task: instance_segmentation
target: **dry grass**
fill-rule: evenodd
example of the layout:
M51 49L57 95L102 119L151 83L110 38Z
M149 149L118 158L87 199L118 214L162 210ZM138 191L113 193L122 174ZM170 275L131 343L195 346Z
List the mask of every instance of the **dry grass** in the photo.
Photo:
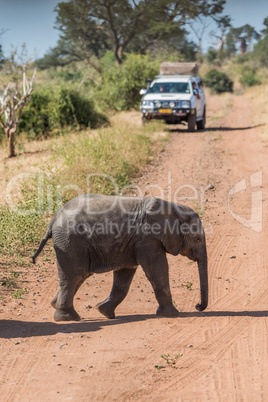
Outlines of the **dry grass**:
M75 131L57 138L38 141L28 141L20 137L16 139L17 158L6 159L6 145L4 141L0 149L0 175L1 179L0 186L0 204L4 204L6 197L6 188L9 181L21 173L35 173L42 171L46 173L58 175L56 179L61 185L72 184L81 185L81 176L90 173L105 173L113 176L120 173L126 174L121 170L127 167L132 167L132 173L136 172L153 157L153 148L163 147L163 141L169 137L161 124L154 123L150 124L144 129L141 125L141 120L139 112L122 112L111 117L111 127L95 130ZM83 184L81 189L86 190Z
M258 128L260 137L265 141L268 142L268 108L267 104L268 94L268 84L260 86L250 88L245 92L245 96L249 97L252 103L253 107L253 120L255 125L259 126Z
M219 125L221 121L222 120L226 117L232 107L233 103L232 102L232 95L229 93L218 94L216 95L212 94L207 88L206 91L209 95L209 102L213 104L213 99L214 97L220 100L221 104L216 113L213 113L213 116L209 116L209 121L207 125L207 127L214 127L215 125Z
M4 145L0 150L0 172L1 176L0 193L0 253L12 255L16 253L29 254L29 250L40 237L49 218L61 205L79 194L88 192L109 194L120 193L127 193L136 176L146 163L153 159L155 152L163 148L168 137L168 133L163 130L162 124L153 122L144 128L141 125L141 119L138 111L114 115L111 119L111 127L94 130L87 130L70 133L58 138L42 141L24 142L22 137L17 139L17 157L10 159L6 159L6 149ZM19 206L21 214L11 208L13 202L14 207ZM11 197L12 202L7 202L7 196Z
M153 158L154 148L163 147L163 141L167 138L168 134L160 129L162 125L151 123L145 129L141 127L141 121L139 113L135 112L121 113L116 115L111 119L112 123L110 127L88 132L84 131L75 137L71 136L65 137L61 147L57 149L54 155L64 161L62 167L59 171L56 179L57 185L66 186L75 186L82 193L84 192L113 194L119 192L124 188L128 186L140 169ZM90 188L88 188L88 178L90 175ZM116 188L114 184L108 176L112 178L116 184ZM92 175L98 176L93 179Z

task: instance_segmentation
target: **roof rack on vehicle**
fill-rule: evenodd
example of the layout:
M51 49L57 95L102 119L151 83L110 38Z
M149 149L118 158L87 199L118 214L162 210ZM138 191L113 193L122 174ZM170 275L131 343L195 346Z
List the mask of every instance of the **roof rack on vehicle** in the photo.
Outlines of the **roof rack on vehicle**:
M193 62L165 62L160 65L159 73L161 74L184 75L194 75L198 74L198 67L197 63Z

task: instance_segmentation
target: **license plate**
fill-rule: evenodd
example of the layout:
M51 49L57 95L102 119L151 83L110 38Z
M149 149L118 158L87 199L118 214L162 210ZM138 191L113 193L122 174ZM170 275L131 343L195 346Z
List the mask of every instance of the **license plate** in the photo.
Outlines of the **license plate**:
M159 109L159 113L168 113L168 114L172 113L172 109Z

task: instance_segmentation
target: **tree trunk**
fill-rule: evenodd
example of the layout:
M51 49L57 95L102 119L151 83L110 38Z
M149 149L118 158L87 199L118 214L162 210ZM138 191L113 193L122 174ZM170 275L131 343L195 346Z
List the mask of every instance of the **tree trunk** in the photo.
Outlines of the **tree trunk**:
M245 38L240 38L240 54L242 54L242 55L247 53L247 44Z
M123 50L122 46L119 46L115 48L114 52L117 64L120 65L122 64L122 54Z
M9 129L5 130L6 132L7 139L8 145L8 158L14 157L16 156L15 149L15 145L14 140L15 136L14 135L16 130L8 128Z

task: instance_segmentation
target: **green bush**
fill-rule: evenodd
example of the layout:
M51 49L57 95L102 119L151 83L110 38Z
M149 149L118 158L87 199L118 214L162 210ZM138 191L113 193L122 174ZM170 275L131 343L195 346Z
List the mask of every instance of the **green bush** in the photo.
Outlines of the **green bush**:
M240 81L243 86L250 87L255 85L259 85L261 84L260 80L256 75L256 70L257 69L248 67L243 73L240 79Z
M204 84L212 90L213 92L218 93L228 92L232 92L233 88L233 81L224 73L214 68L209 71L206 74L204 78Z
M242 54L236 55L232 57L232 61L238 64L243 65L249 62L251 58L251 54L249 53L245 53L247 54Z
M79 93L79 91L66 89L67 88L61 88L58 97L58 110L59 120L61 127L68 126L74 126L76 125L93 128L96 128L103 124L108 122L104 115L101 114L96 111L94 103L92 99L89 99Z
M252 56L254 59L256 63L256 61L263 67L267 67L268 61L268 36L267 34L261 39L260 39L254 47L254 51L252 52Z
M77 81L77 82L81 81L82 77L82 72L80 71L69 71L71 70L70 65L68 69L69 70L63 69L61 69L55 73L56 77L65 82L73 81Z
M96 110L93 100L81 95L79 91L63 87L59 90L55 92L49 87L42 87L33 92L30 102L23 111L19 125L19 132L27 132L29 138L44 136L48 136L53 130L69 126L89 127L94 128L98 127L108 122L107 118Z
M35 137L46 136L49 132L53 130L58 126L58 122L57 103L55 98L50 87L41 87L33 92L29 104L24 108L19 124L19 132L28 132L28 137Z
M209 64L212 64L217 60L218 56L218 52L217 50L213 48L209 48L207 52L207 53L206 57Z
M50 161L46 167L40 167L39 173L29 176L20 182L20 200L17 204L18 211L14 210L7 206L0 206L0 254L14 255L18 254L30 256L34 245L38 247L50 218L60 207L78 194L88 192L104 194L126 194L131 188L131 184L142 167L151 160L153 143L163 146L163 137L156 139L155 132L159 130L159 123L155 122L143 128L128 120L120 120L116 119L111 127L102 128L89 135L88 130L82 131L77 135L66 134L53 149Z
M95 97L104 108L118 111L129 110L135 107L139 104L141 98L139 93L140 89L146 87L146 81L148 78L153 79L155 75L159 72L159 63L155 61L150 61L148 56L144 56L132 54L129 54L123 64L119 66L109 63L103 67L103 83L95 91Z

